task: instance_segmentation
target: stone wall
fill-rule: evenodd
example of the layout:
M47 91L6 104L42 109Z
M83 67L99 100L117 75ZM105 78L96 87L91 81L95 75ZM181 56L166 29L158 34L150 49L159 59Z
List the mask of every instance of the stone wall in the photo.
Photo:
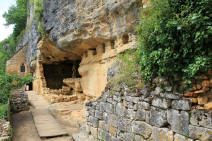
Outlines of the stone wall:
M212 71L210 70L209 69L208 73L198 78L192 85L193 85L193 89L184 93L184 96L192 101L192 108L199 109L201 109L212 110L212 78Z
M211 141L212 139L212 111L206 110L192 109L192 100L184 98L183 94L176 93L171 91L171 87L167 88L165 93L160 87L156 87L155 90L150 90L146 85L140 90L138 89L130 90L126 85L122 84L117 88L112 90L111 88L107 87L102 94L96 101L88 102L86 105L87 131L97 138L101 140L110 141L142 141L146 140L161 141L194 141L192 140Z
M30 107L29 106L28 96L24 90L22 89L17 89L19 90L15 90L11 93L10 100L10 108L11 112L16 113L23 111L25 111L29 110Z
M10 123L9 122L5 120L0 118L0 141L9 140L10 134Z
M22 48L14 55L8 60L6 66L6 70L8 74L17 74L21 76L24 76L29 72L27 63L26 62L26 56L25 56L27 49L28 48L24 47ZM21 66L24 65L25 71L26 72L21 72Z

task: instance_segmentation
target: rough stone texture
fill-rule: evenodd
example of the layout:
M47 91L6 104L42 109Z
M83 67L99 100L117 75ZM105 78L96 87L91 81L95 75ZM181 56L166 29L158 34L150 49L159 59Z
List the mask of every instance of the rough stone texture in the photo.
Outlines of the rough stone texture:
M179 134L175 134L174 137L174 141L192 141L194 140L187 137L183 136Z
M15 91L11 94L10 103L11 111L15 113L23 111L25 111L29 110L29 104L28 97L27 93L26 93L21 89Z
M153 128L152 139L155 141L173 141L174 137L173 132L168 130L167 128L159 128L155 127Z
M205 128L195 126L189 125L189 137L194 138L192 139L197 139L205 141L209 141L212 140L212 130Z
M153 99L152 104L153 106L164 109L168 109L171 105L171 101L166 99L156 97L156 98Z
M136 21L136 17L138 16L139 10L140 1L136 0L131 1L127 0L124 0L120 2L103 0L104 1L94 1L90 0L86 1L76 1L74 0L68 1L44 0L44 13L45 29L49 32L51 40L56 41L60 48L74 48L74 46L78 46L83 43L80 41L85 41L90 39L94 39L98 41L98 38L105 38L118 36L127 31L131 30ZM102 23L100 27L98 23ZM78 32L71 32L76 31ZM115 19L112 18L115 17Z
M3 119L0 119L0 137L6 137L10 136L10 123L7 121Z
M150 124L154 126L161 127L166 125L167 123L167 112L164 110L153 107L152 106L150 113Z
M172 107L173 109L182 110L190 110L190 104L189 100L173 100L172 103Z
M180 112L176 110L168 110L167 115L168 122L171 126L171 129L176 132L180 134L183 134L188 135L189 131L188 127L189 125L189 115L188 113L183 111L181 112Z
M152 126L144 122L143 122L135 121L137 122L133 122L132 125L132 132L136 134L141 135L146 138L149 138L152 132Z
M191 110L191 115L190 122L191 124L197 126L201 126L212 129L212 112L210 111L206 112L201 110L193 110L192 112Z
M107 140L111 140L118 141L116 140L129 141L143 141L147 140L160 141L187 141L200 140L211 141L211 111L197 110L194 109L190 110L191 106L189 100L185 100L181 95L170 94L170 96L165 96L161 93L152 99L151 93L153 93L147 89L150 89L146 86L141 91L148 90L148 91L142 93L142 95L136 94L128 89L126 85L120 85L120 88L112 89L117 93L113 94L110 93L111 88L108 87L103 91L102 96L95 101L89 102L86 104L87 114L87 125L94 128L98 130L98 136L102 137L101 139ZM91 117L99 121L98 126L92 124L90 120ZM96 117L95 112L99 110L99 114L104 114L102 119ZM172 106L168 106L168 103L172 103ZM140 90L137 91L139 94Z

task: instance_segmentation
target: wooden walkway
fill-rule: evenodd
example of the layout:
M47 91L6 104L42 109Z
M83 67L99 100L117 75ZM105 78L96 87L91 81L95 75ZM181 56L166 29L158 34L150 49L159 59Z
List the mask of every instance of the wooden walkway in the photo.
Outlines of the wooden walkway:
M43 98L43 97L32 92L30 93L29 94L29 100L31 104L35 109L32 110L32 113L35 125L36 128L41 139L42 138L46 138L55 137L64 136L68 135L67 131L63 128L51 114L48 109L48 104Z

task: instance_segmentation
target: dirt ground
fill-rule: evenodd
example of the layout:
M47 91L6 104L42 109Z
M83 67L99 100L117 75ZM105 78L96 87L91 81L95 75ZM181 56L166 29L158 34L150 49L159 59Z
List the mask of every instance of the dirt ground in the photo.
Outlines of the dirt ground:
M25 111L23 112L22 112L12 115L13 129L14 133L13 137L13 141L72 141L72 138L70 136L60 137L51 138L45 139L40 139L33 121L32 115L30 111Z

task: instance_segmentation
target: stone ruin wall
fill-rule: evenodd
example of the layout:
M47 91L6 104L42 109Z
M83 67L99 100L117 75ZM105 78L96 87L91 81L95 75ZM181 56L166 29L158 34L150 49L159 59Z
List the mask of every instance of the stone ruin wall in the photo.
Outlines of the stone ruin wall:
M23 49L18 50L18 52L7 61L6 68L6 72L9 74L17 74L21 76L24 76L29 73L28 64L27 66L26 58L25 56L27 47L26 46L22 48ZM23 72L21 72L21 66L24 65L25 71Z
M88 103L86 105L87 132L92 134L96 138L101 140L110 141L143 141L147 140L160 141L212 141L212 107L206 104L205 108L200 97L203 94L199 94L196 103L193 99L197 97L188 98L188 95L181 94L173 92L169 87L167 92L163 92L159 86L154 89L156 90L151 90L146 86L140 90L138 89L131 90L126 85L122 84L117 89L113 90L111 88L107 87L102 94L103 95L96 100ZM211 84L209 88L211 92ZM211 97L210 93L207 97Z

